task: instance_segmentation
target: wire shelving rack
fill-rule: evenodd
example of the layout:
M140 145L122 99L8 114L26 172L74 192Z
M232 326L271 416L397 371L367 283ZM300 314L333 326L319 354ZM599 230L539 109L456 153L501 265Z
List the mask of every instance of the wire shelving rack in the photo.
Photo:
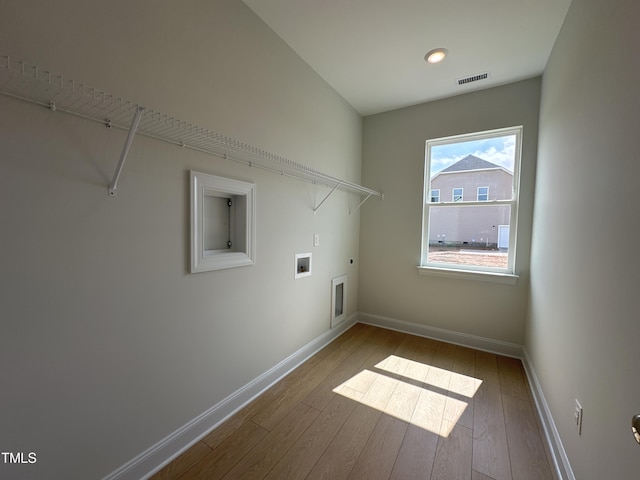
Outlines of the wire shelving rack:
M365 198L349 213L354 213L372 196L383 198L382 193L319 171L306 165L266 151L152 109L146 108L136 103L75 81L6 55L0 55L0 94L43 106L57 112L63 112L101 123L107 126L124 130L129 132L108 191L110 196L117 196L117 184L131 144L136 134L144 136L274 173L326 186L332 190L313 208L314 213L337 189L357 194Z

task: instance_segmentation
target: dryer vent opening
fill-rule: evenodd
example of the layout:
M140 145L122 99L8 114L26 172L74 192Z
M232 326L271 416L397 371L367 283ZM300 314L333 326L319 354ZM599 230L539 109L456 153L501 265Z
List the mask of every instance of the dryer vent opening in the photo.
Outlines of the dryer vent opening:
M343 275L332 280L331 320L331 327L334 327L346 319L347 315L347 275Z

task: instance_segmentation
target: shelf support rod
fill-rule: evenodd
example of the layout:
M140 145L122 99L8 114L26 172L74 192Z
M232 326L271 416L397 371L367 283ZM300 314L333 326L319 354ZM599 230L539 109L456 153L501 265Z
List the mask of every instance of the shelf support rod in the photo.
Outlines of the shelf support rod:
M130 148L132 143L142 115L144 111L144 107L136 106L136 112L133 118L131 126L117 166L116 171L108 189L109 196L113 197L117 195L117 184L120 176Z
M314 213L318 210L323 203L342 185L342 182L338 182L333 188L324 198L313 210Z
M350 215L357 212L364 203L371 197L372 193L369 193L358 205L354 210L349 212L349 216Z

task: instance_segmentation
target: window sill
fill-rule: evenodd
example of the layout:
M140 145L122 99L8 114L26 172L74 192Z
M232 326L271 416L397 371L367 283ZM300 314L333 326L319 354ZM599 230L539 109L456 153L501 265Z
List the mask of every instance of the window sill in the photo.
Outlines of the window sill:
M445 277L487 282L503 284L514 285L517 283L519 276L514 274L468 270L463 270L421 266L417 266L419 275Z

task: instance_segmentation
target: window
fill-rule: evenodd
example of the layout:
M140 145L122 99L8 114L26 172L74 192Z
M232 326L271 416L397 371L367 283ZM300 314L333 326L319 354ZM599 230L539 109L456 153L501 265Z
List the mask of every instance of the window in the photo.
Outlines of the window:
M476 274L494 274L493 277L515 277L514 266L515 260L520 157L522 127L502 129L431 140L426 142L422 245L420 272L425 274L449 272ZM464 198L464 189L478 192L476 198ZM439 192L443 189L453 194L451 198L440 198Z
M440 201L440 190L438 189L432 189L431 192L431 203L439 203Z

